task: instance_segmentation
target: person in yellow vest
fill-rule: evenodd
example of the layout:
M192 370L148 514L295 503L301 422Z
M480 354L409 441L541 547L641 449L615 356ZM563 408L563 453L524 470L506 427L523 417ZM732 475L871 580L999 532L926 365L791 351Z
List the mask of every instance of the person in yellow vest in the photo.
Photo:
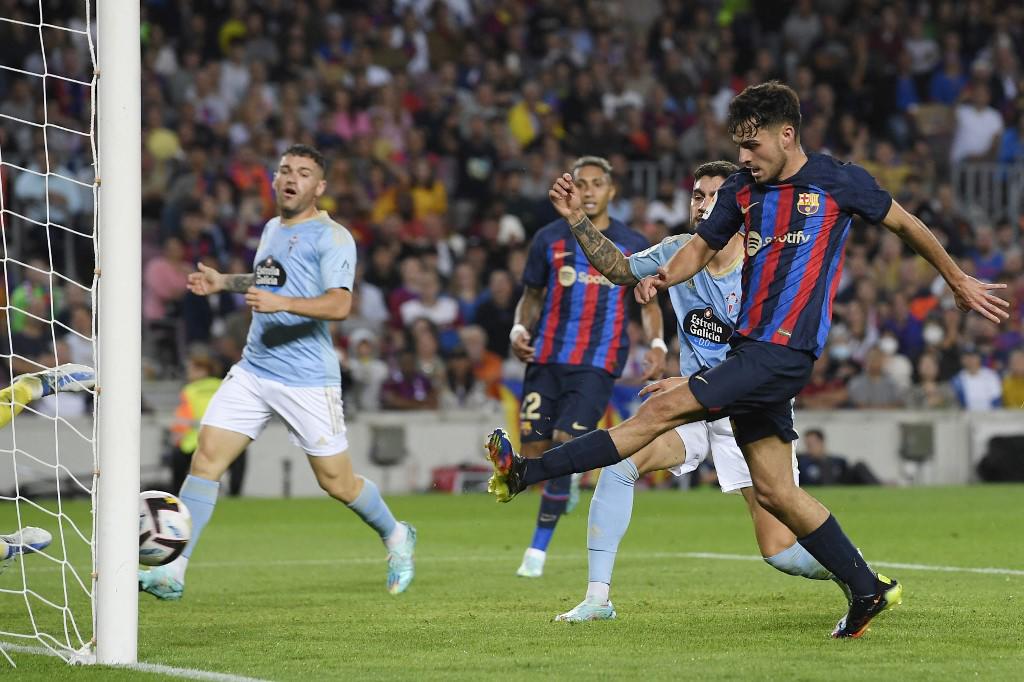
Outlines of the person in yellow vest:
M1024 350L1017 349L1010 354L1007 371L1003 379L1003 403L1005 408L1024 409Z
M186 365L186 378L188 382L182 389L170 430L175 451L171 453L172 489L179 489L190 469L191 457L197 448L200 422L212 397L222 382L220 364L207 347L197 344L190 349ZM235 496L240 494L246 466L246 451L229 467L228 495Z

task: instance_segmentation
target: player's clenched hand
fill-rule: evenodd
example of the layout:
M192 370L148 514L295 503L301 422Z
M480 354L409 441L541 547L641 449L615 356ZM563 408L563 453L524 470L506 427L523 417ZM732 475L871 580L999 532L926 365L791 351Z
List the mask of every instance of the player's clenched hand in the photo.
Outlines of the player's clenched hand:
M667 271L663 268L659 268L656 275L646 277L640 280L634 289L635 300L639 303L645 305L656 298L659 291L664 291L669 287L667 279Z
M223 275L216 270L201 263L197 263L198 272L190 273L187 279L187 287L190 292L197 295L204 296L216 293L223 290Z
M564 173L554 181L549 193L549 198L556 211L564 218L572 220L573 214L580 211L582 204L582 200L570 173Z
M652 395L673 389L687 382L687 378L683 377L670 377L644 386L637 395L641 397Z
M251 307L254 312L267 313L272 313L286 311L287 309L288 298L257 287L249 287L246 292L245 297L246 304Z
M511 341L511 346L513 353L520 361L529 363L534 361L535 357L535 347L530 344L531 338L529 332L523 331L513 337Z
M982 282L973 277L968 276L952 288L957 306L962 311L974 310L988 319L997 323L1008 318L1010 313L1005 309L1009 307L1008 301L990 293L991 290L1000 289L1005 289L1007 285Z
M651 381L660 379L663 375L666 363L666 352L660 348L650 348L645 355L644 361L645 373L642 378L645 381Z

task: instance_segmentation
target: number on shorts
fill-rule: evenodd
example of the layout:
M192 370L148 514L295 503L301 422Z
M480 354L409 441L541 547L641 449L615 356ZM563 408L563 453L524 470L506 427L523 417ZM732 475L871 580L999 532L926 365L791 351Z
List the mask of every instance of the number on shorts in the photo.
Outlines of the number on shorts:
M538 392L531 392L524 396L522 403L520 418L524 421L532 421L540 419L540 413L541 397Z

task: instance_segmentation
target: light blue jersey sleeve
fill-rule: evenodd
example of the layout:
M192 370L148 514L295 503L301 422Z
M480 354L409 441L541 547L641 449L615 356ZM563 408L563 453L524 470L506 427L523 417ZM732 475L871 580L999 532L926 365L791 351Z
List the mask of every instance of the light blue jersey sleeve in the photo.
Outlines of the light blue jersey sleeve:
M638 279L655 275L658 268L666 264L673 255L688 242L692 235L685 234L668 237L660 242L642 251L629 256L628 260L631 272Z
M352 291L354 284L356 259L357 255L356 245L350 233L336 224L332 228L323 230L317 245L320 257L321 280L325 291L334 288L342 288Z

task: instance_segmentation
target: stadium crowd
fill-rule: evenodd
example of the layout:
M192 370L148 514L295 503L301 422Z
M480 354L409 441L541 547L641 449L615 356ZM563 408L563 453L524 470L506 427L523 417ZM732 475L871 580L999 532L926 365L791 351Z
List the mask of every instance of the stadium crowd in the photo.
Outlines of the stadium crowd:
M800 403L807 408L875 407L952 408L1024 407L1024 260L1019 242L1023 218L957 201L951 168L966 161L1024 164L1024 5L991 1L892 2L837 0L758 3L749 0L557 3L552 0L210 0L201 4L143 0L143 104L144 336L149 377L181 378L187 349L197 343L211 347L224 365L240 358L250 314L236 293L201 299L185 292L185 276L199 260L230 274L249 272L263 223L275 213L271 179L279 153L292 142L312 143L330 159L328 187L320 206L352 232L361 248L353 314L335 329L349 407L398 410L489 405L502 378L521 378L521 365L510 357L508 340L529 238L554 216L546 196L551 180L581 154L603 155L614 164L618 191L609 211L654 242L687 228L690 173L702 161L736 156L723 124L728 101L746 85L779 77L801 96L803 147L861 163L902 203L927 223L968 273L1008 284L1013 316L1003 327L959 312L937 274L883 229L856 223L849 241L829 344ZM90 231L92 202L88 189L6 165L91 179L89 143L56 130L14 124L17 119L87 127L88 87L47 78L45 107L37 79L6 71L0 76L5 220L16 214ZM80 287L48 274L70 262L91 273L91 247L50 239L25 221L19 262L8 267L10 306L9 326L13 374L85 354L90 320L89 300ZM44 60L36 31L0 26L0 62L20 69L88 79L89 54L73 34L48 30ZM639 324L633 323L634 353L622 381L636 381L644 358ZM6 13L35 22L36 4L6 0ZM675 336L671 310L666 304L666 333Z

